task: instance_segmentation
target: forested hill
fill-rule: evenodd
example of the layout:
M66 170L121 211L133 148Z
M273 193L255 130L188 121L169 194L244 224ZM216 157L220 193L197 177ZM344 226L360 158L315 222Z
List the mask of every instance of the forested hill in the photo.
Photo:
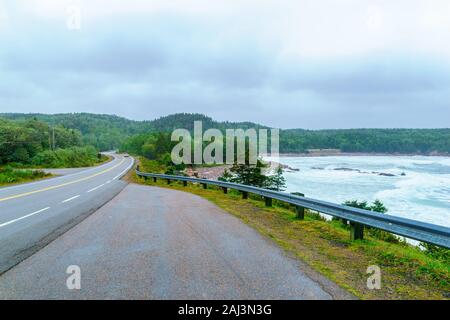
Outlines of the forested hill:
M192 113L180 113L161 117L152 121L148 121L147 123L152 130L157 131L162 131L169 132L175 129L179 128L183 128L192 131L194 126L194 121L201 121L202 123L203 130L211 128L215 128L220 130L224 130L228 128L240 128L244 129L253 128L257 129L262 128L269 128L262 125L250 122L228 122L230 121L221 122L213 120L212 118L202 114Z
M297 129L282 130L280 141L280 151L286 153L292 152L295 153L305 152L310 149L339 149L343 152L387 153L420 154L428 154L433 153L450 154L450 129L351 129L329 130L317 130L317 131Z
M75 129L81 132L84 144L92 145L96 147L100 150L109 150L117 148L125 138L131 135L145 132L148 127L146 122L139 122L112 115L81 113L75 113L55 114L51 115L45 114L32 114L8 113L6 114L0 114L0 117L6 118L12 120L22 121L36 119L46 123L51 126L62 126L60 127Z
M99 150L110 150L119 148L124 140L132 135L141 134L152 132L170 132L178 128L183 128L193 131L194 121L202 121L203 130L210 128L217 128L221 130L228 128L258 128L263 126L249 122L220 122L201 114L186 113L182 113L165 116L151 121L135 121L114 115L82 113L46 114L42 114L4 113L0 113L0 118L5 118L10 120L23 121L31 120L35 119L46 123L52 126L59 126L80 131L83 137L84 144L96 146Z
M433 152L444 153L450 153L450 129L357 129L335 130L314 130L290 129L281 131L280 151L285 153L304 152L310 149L339 149L345 152L412 153L428 154ZM82 136L83 144L92 145L101 150L109 150L119 148L126 139L134 135L160 131L169 132L177 128L185 128L192 131L194 121L202 121L204 130L211 128L217 128L223 130L227 128L259 128L263 126L250 122L220 122L201 114L182 113L170 115L149 121L136 121L113 115L81 113L72 113L48 115L44 114L27 114L9 113L7 114L0 114L0 118L5 118L18 121L37 119L50 125L79 131Z

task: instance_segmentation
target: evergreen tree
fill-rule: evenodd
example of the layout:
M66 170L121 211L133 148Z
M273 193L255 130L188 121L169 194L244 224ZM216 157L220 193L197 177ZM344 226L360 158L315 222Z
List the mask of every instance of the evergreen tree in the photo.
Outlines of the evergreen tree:
M370 208L370 210L381 213L386 213L388 211L387 209L381 201L377 199L378 200L375 200Z
M286 181L283 175L283 170L281 166L279 165L276 170L274 175L270 176L268 180L268 186L266 186L267 189L279 191L284 191L286 187Z
M220 181L229 182L231 182L231 181L233 177L233 176L228 169L225 169L223 175L217 179Z

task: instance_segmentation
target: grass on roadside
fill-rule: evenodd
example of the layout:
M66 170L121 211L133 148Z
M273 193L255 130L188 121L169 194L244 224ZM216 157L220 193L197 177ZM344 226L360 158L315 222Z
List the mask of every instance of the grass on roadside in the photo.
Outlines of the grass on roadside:
M447 258L437 259L427 254L418 248L404 243L391 243L372 237L367 232L364 240L350 241L348 228L337 221L326 221L317 213L306 211L305 220L296 220L294 211L285 205L275 201L273 207L265 207L264 202L256 196L251 196L246 200L242 199L239 192L232 190L225 196L222 190L209 187L205 190L200 185L190 184L186 187L179 183L173 182L169 186L165 180L154 183L151 178L146 181L140 179L133 173L132 180L139 183L180 190L202 196L237 217L277 243L290 255L300 259L359 298L366 299L446 299L450 298L450 263ZM367 280L369 276L366 272L370 265L376 265L381 268L382 280L382 289L369 290L367 286ZM147 161L141 162L141 171L154 172L156 164Z
M28 182L40 179L51 177L52 175L41 170L19 169L15 169L8 166L0 168L0 186L15 184L20 183Z
M44 166L28 166L21 164L17 163L13 163L2 167L0 167L0 186L5 186L35 181L36 180L45 179L54 176L53 174L47 173L43 170ZM111 160L112 158L101 154L101 157L97 157L93 160L88 163L84 162L80 164L85 164L89 166L94 166L102 164Z

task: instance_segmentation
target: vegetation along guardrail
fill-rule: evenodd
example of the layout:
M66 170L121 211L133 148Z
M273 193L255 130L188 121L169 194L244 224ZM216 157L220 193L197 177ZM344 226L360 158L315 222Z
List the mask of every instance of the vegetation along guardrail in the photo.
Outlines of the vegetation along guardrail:
M166 179L169 184L172 181L182 181L185 186L188 182L202 184L205 189L210 185L217 186L223 189L225 194L229 188L241 191L243 198L246 199L249 193L255 194L264 197L267 206L272 206L272 199L276 199L295 206L298 219L303 219L305 208L345 220L350 222L350 231L352 240L363 239L364 230L364 226L380 229L394 234L447 248L450 248L450 228L418 221L375 212L347 206L276 191L256 187L233 183L213 180L153 173L146 173L136 170L137 176L145 179L152 178L156 182L157 178Z

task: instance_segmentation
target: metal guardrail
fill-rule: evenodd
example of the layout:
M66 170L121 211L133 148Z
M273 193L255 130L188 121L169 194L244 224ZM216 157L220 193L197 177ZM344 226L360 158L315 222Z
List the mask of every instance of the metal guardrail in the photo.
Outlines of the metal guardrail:
M169 183L172 181L183 181L185 185L189 182L202 184L205 189L207 185L211 185L221 187L226 194L228 189L233 189L241 191L245 199L251 193L264 197L268 206L272 205L272 199L279 200L296 206L297 212L297 216L301 219L303 218L304 208L312 210L351 222L351 239L363 239L363 234L364 226L380 229L404 237L447 248L450 248L450 228L433 224L418 221L375 212L347 206L281 192L250 186L234 183L205 179L171 175L150 173L146 173L136 170L136 174L141 178L166 179Z

